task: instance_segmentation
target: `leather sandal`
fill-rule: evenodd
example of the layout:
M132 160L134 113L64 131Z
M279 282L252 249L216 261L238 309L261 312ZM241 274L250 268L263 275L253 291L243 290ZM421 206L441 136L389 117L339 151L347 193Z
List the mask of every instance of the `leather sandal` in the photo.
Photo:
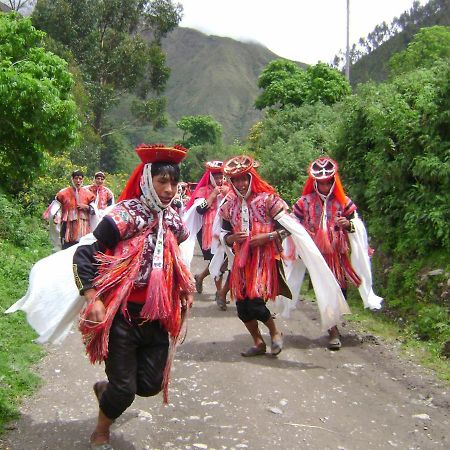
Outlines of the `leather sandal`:
M272 340L271 349L271 354L275 356L277 355L282 351L283 347L283 335L284 334L280 333L280 337Z
M113 447L110 445L112 444L106 443L98 444L90 443L90 450L113 450Z
M201 294L203 290L203 287L202 282L203 281L199 280L199 275L194 275L195 282L195 286L198 293Z
M266 352L266 345L264 344L260 345L251 347L244 352L240 352L243 357L250 357L264 355Z
M330 338L328 342L328 349L333 350L338 350L340 349L342 345L340 340L339 337L332 337L334 338Z
M227 307L226 300L222 299L219 294L220 293L216 293L215 298L216 303L218 307L221 311L226 311L227 309Z

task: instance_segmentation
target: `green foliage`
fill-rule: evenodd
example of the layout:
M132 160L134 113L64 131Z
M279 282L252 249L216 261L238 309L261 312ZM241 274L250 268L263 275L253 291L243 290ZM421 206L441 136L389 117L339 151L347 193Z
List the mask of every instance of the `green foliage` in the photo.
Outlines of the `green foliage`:
M45 34L34 29L29 19L22 19L17 14L0 15L0 123L0 171L1 185L10 192L16 192L24 187L39 170L44 150L55 153L74 143L79 123L76 116L76 107L71 94L73 82L65 61L48 51L41 45Z
M362 87L357 95L347 101L336 155L338 160L345 161L342 170L358 200L359 205L370 215L369 221L371 233L382 245L383 250L402 256L423 255L434 249L444 248L448 250L450 246L448 231L450 194L449 190L450 176L450 117L448 113L450 104L450 67L443 62L430 69L417 70L396 78L392 82L379 85L369 84Z
M351 92L350 84L340 72L324 63L317 63L316 65L307 67L306 74L307 81L305 103L309 104L313 104L319 101L326 105L332 105L340 101L349 95Z
M282 108L287 105L298 106L302 105L305 101L306 81L306 73L298 65L291 61L280 59L269 62L262 72L258 80L258 87L264 91L259 96L255 102L255 108L262 109L278 105Z
M270 184L275 186L282 197L291 204L297 200L301 193L302 188L307 177L307 168L312 160L324 153L330 153L335 146L335 139L338 110L337 106L333 107L327 106L319 102L314 105L306 105L299 108L289 107L267 116L265 120L253 128L250 134L249 144L251 149L255 152L256 157L261 163L260 172Z
M267 107L279 107L282 109L289 105L298 107L304 104L313 104L319 101L327 105L331 105L341 100L351 93L349 82L335 69L328 66L327 64L321 63L311 66L305 71L291 61L285 60L274 60L267 65L260 76L258 81L258 85L263 91L255 102L255 107L259 109L263 109Z
M188 156L181 165L181 179L185 181L196 182L201 178L205 170L205 161L218 160L224 161L236 155L245 153L245 150L237 144L229 146L224 146L217 144L206 144L189 148Z
M220 144L222 133L222 126L210 116L206 115L198 115L196 116L186 116L179 120L176 124L179 129L183 131L182 145L186 146L188 148L205 144Z
M431 68L439 59L450 61L450 27L435 26L428 28L424 28L419 31L408 45L407 49L403 51L393 55L389 62L391 76L396 76L420 68Z
M42 357L43 353L42 348L31 341L36 337L33 330L27 325L23 314L4 315L4 311L24 294L27 288L29 271L33 263L50 253L50 248L47 232L39 226L39 220L28 215L22 207L16 202L0 194L0 207L2 211L0 223L0 277L0 432L5 423L18 417L17 406L24 395L29 395L39 384L39 378L30 371L30 367Z
M78 169L87 174L86 167L79 165L74 165L66 153L64 153L60 156L53 156L44 152L42 166L42 174L34 178L33 184L19 194L17 198L19 202L26 210L28 214L35 214L40 216L55 197L56 193L61 189L70 185L72 172Z
M181 18L181 5L175 5L169 0L142 1L138 0L81 0L74 2L67 0L41 0L37 5L33 15L33 21L38 27L47 31L49 35L59 42L72 53L81 69L94 116L92 124L97 133L102 134L106 132L105 115L124 93L138 91L141 99L145 99L150 90L154 90L158 96L163 92L170 71L165 65L165 58L160 47L160 39L176 26ZM141 28L150 31L154 38L153 45L149 45L139 32Z

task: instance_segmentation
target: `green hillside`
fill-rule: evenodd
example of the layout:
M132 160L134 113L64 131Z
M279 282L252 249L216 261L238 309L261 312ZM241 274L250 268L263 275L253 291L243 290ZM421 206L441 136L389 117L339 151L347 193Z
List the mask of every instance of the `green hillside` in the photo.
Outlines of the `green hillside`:
M394 26L400 26L402 31L397 33L369 53L363 56L355 63L351 67L351 85L355 85L371 80L379 82L387 79L388 75L388 61L394 54L404 50L411 41L420 28L438 25L450 26L450 1L446 0L431 0L426 4L406 12L391 24L391 28Z
M167 61L171 73L165 94L167 98L167 104L169 116L169 124L166 129L156 132L144 127L137 127L127 130L126 134L132 145L145 140L154 142L159 141L169 142L181 138L181 131L176 129L175 122L185 115L210 115L223 126L224 141L231 144L236 138L240 139L245 138L251 126L262 117L261 111L255 109L253 105L258 93L257 80L261 72L268 62L279 57L263 46L253 43L245 43L224 37L209 36L193 29L178 27L163 40L163 47L167 55ZM113 117L115 121L123 121L128 115L126 105L131 101L128 96L115 111ZM303 68L306 64L299 63Z

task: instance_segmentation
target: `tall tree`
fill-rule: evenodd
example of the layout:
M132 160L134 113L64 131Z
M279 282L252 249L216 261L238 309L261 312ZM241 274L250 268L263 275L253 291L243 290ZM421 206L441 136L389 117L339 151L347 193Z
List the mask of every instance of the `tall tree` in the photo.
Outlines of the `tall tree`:
M37 27L46 31L55 40L71 51L81 70L90 98L93 115L93 127L100 136L106 136L112 132L105 120L105 115L124 93L138 93L141 103L133 108L141 119L157 127L164 125L165 102L162 96L170 72L166 65L165 57L160 45L162 37L176 27L181 19L182 7L169 0L76 0L39 0L33 15L33 22ZM142 32L146 32L148 39L144 39Z
M293 62L286 60L273 60L264 69L258 81L258 85L263 91L255 102L256 108L261 109L274 107L283 109L287 106L301 106L304 104L313 104L319 101L327 105L331 105L341 100L351 92L350 86L348 82L339 71L323 63L319 63L310 67L305 71L300 68Z
M183 131L183 135L182 144L188 147L196 146L209 143L210 144L220 144L222 133L222 126L210 116L204 115L199 115L197 116L185 116L176 123L176 126Z
M78 125L76 106L71 94L73 79L67 68L67 63L57 56L45 50L43 46L44 33L36 30L29 19L23 19L17 14L0 15L0 178L2 187L12 193L24 188L38 171L43 157L44 149L56 154L75 142Z

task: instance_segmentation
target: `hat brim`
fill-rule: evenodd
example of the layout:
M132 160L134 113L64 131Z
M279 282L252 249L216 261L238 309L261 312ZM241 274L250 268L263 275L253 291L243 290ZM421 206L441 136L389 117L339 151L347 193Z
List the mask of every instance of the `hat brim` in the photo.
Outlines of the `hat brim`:
M143 163L147 163L166 162L170 163L179 164L186 156L186 151L181 149L166 147L160 147L156 148L148 147L138 148L137 147L136 152Z

